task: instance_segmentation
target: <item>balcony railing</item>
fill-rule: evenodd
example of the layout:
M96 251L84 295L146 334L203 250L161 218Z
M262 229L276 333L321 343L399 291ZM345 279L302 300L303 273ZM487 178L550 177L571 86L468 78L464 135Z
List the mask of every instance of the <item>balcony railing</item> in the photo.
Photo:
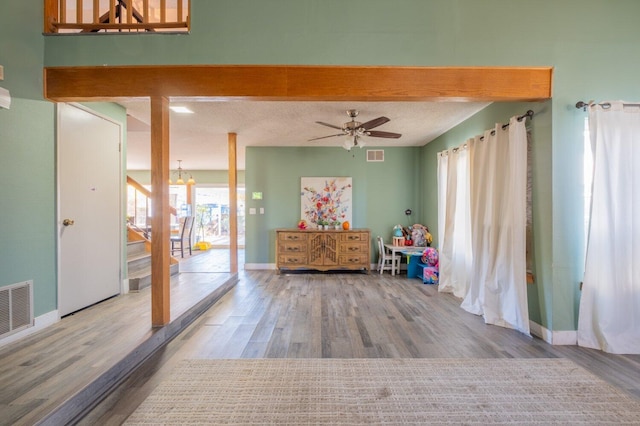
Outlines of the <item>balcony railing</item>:
M189 30L189 22L190 0L44 0L44 33L84 33L107 32L147 32L162 31L185 32Z

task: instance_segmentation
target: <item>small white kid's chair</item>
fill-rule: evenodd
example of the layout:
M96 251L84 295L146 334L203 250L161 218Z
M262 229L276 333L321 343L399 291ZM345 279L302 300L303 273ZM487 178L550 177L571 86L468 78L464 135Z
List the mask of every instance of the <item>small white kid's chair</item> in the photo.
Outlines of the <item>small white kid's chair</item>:
M395 265L393 260L392 253L385 246L382 237L378 236L377 237L379 255L378 260L377 269L382 275L384 270L393 271L394 269L399 272L399 265L401 256L397 256L395 260Z

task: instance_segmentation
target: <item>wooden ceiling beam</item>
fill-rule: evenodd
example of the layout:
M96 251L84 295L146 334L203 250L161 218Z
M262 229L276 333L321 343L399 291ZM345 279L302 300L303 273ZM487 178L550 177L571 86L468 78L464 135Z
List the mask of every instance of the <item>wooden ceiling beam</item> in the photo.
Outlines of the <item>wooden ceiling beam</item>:
M159 96L168 97L205 97L214 100L290 100L322 101L542 101L552 97L552 67L419 67L240 65L161 65L157 66L114 66L46 67L44 71L44 95L47 100L65 102L117 100L123 98Z

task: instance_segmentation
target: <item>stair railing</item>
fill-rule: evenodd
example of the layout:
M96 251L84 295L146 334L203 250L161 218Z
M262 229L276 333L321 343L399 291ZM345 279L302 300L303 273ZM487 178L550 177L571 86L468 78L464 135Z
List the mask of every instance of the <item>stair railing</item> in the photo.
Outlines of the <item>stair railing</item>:
M44 33L58 33L118 32L125 32L184 31L188 31L190 26L189 18L190 0L175 0L171 1L163 0L44 0Z
M150 232L151 228L150 217L150 204L151 192L137 181L129 176L127 176L127 221L133 228L141 231L146 239L150 240ZM169 206L169 213L177 217L177 211L173 206Z

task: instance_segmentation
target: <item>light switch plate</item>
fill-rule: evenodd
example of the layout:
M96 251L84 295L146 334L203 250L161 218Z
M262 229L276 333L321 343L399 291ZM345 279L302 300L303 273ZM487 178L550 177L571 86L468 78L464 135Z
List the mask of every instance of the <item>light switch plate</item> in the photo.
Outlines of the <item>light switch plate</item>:
M249 214L251 215L255 215L256 213L256 208L250 208L249 210Z
M260 215L264 214L264 209L262 206L259 210L259 214L262 214Z

